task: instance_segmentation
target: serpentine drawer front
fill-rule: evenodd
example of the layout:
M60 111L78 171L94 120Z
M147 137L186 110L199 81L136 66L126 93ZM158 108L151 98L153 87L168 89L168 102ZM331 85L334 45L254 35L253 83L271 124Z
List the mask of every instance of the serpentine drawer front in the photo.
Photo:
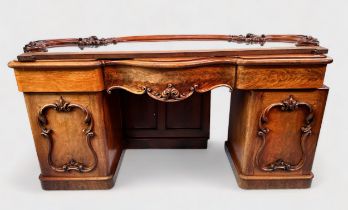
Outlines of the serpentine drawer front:
M329 50L320 46L318 40L310 36L298 35L248 35L161 35L120 37L99 39L94 36L87 38L43 40L31 42L24 47L24 53L18 56L18 60L9 62L9 66L14 69L18 88L24 95L41 171L40 179L43 189L52 190L95 189L107 189L113 187L124 151L129 148L144 149L148 148L207 149L210 126L210 91L215 88L226 87L231 90L231 97L228 136L225 148L239 186L247 189L264 188L309 188L313 177L311 170L328 92L328 88L323 84L327 65L333 60L325 55ZM48 48L70 46L77 46L81 49L130 42L152 42L155 41L225 41L243 44L260 44L255 48L212 50L147 51L75 52L48 52ZM292 46L267 47L268 42L287 43Z
M183 100L191 96L194 92L203 93L220 86L226 86L230 88L234 87L235 75L235 66L228 63L232 61L224 59L215 59L208 58L204 59L187 60L181 61L154 61L152 60L148 61L144 60L140 61L136 60L128 61L105 61L105 72L104 70L106 88L108 92L120 88L135 94L142 94L146 92L152 98L165 102L174 102Z

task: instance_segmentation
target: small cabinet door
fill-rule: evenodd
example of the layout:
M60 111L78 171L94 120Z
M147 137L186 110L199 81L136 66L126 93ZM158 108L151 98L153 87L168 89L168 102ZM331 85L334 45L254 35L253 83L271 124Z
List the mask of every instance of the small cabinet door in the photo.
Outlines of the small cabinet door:
M179 102L161 102L153 99L147 95L137 95L126 92L122 92L122 100L123 124L125 136L127 138L196 138L209 138L210 110L210 91L202 94L196 93L187 99Z
M123 117L124 127L127 129L157 129L157 116L158 108L157 110L158 103L146 95L139 95L131 94L125 91L122 96L123 112Z

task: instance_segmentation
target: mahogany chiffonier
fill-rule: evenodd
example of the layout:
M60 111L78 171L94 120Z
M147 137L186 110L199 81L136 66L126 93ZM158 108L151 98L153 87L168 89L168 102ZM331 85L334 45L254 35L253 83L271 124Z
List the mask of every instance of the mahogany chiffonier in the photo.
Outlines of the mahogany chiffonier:
M52 190L95 189L107 189L113 187L123 152L128 148L189 148L206 149L210 126L210 90L223 86L231 88L231 97L228 136L225 148L239 186L246 189L289 188L309 188L313 177L311 170L329 88L323 84L327 64L333 60L325 55L329 50L320 46L318 40L310 36L298 35L160 35L120 37L99 39L94 36L88 38L44 40L31 42L24 47L24 53L19 55L17 60L9 62L9 67L14 69L18 88L24 95L41 170L40 178L43 189ZM177 41L225 41L246 44L256 44L254 48L185 51L173 51L47 52L49 48L70 46L84 48L131 42ZM287 43L288 46L268 47L270 42Z

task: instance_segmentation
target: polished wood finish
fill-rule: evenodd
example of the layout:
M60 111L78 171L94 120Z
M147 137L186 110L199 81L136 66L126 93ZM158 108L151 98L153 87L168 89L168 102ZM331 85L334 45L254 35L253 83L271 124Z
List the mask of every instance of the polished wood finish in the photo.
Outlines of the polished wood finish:
M135 94L142 94L146 93L153 98L165 102L172 102L184 100L196 92L201 93L207 92L214 88L222 86L226 86L230 88L234 87L235 67L233 66L219 65L199 67L183 68L173 69L175 70L164 68L147 68L131 66L125 66L119 65L117 66L105 66L105 83L107 91L110 92L115 89L123 89ZM171 94L174 90L176 94Z
M258 36L249 34L245 36L223 35L170 35L122 37L99 39L95 37L75 39L44 40L32 42L25 46L25 53L18 56L18 61L10 61L9 66L14 69L19 91L24 92L26 104L41 170L40 180L44 189L52 190L89 189L107 189L113 187L124 149L135 148L207 148L207 141L209 137L210 105L210 90L223 86L231 88L231 104L228 137L225 147L237 180L240 187L249 189L288 188L306 188L310 186L313 175L311 170L328 92L328 88L323 83L327 65L333 60L325 55L328 50L320 46L318 40L310 36L294 35L264 35ZM281 42L294 43L294 47L269 48L265 47L242 49L183 51L161 51L65 52L45 52L48 48L65 46L94 47L124 42L171 41L192 41L190 40L223 41L262 45L268 42Z
M84 92L88 91L95 92L104 90L103 72L98 62L81 62L76 61L60 62L27 63L22 63L14 61L9 64L10 67L15 68L15 74L19 91L24 92Z
M304 55L302 54L313 55L324 54L329 51L325 48L319 46L313 47L307 47L285 48L268 48L262 49L258 48L225 50L218 49L212 50L204 50L166 51L131 51L97 52L81 52L77 53L71 52L72 53L49 52L45 53L41 52L25 53L18 56L18 61L25 62L29 62L41 60L65 60L72 59L101 60L118 60L122 59L145 58L162 58L193 57L230 57L249 56L251 55L256 56L260 56L264 57L265 55L276 56L283 54L298 55Z
M236 77L239 79L236 82L236 89L278 89L301 88L319 88L322 86L326 68L326 64L324 65L311 65L289 66L285 65L265 66L238 66L237 73Z

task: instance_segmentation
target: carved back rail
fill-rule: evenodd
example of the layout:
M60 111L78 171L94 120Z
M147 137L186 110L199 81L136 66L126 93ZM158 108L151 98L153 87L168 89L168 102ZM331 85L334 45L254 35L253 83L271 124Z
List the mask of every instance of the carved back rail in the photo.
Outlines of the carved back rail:
M53 39L49 40L43 40L33 41L27 44L23 48L24 52L47 52L48 48L61 47L72 46L76 46L82 49L86 47L95 47L104 46L112 44L116 44L124 42L147 42L170 41L224 41L237 43L250 44L258 44L263 45L267 42L276 42L293 43L297 46L319 46L319 41L315 38L311 36L301 35L255 35L250 33L246 35L159 35L137 36L118 37L106 38L100 38L93 36L86 38Z

